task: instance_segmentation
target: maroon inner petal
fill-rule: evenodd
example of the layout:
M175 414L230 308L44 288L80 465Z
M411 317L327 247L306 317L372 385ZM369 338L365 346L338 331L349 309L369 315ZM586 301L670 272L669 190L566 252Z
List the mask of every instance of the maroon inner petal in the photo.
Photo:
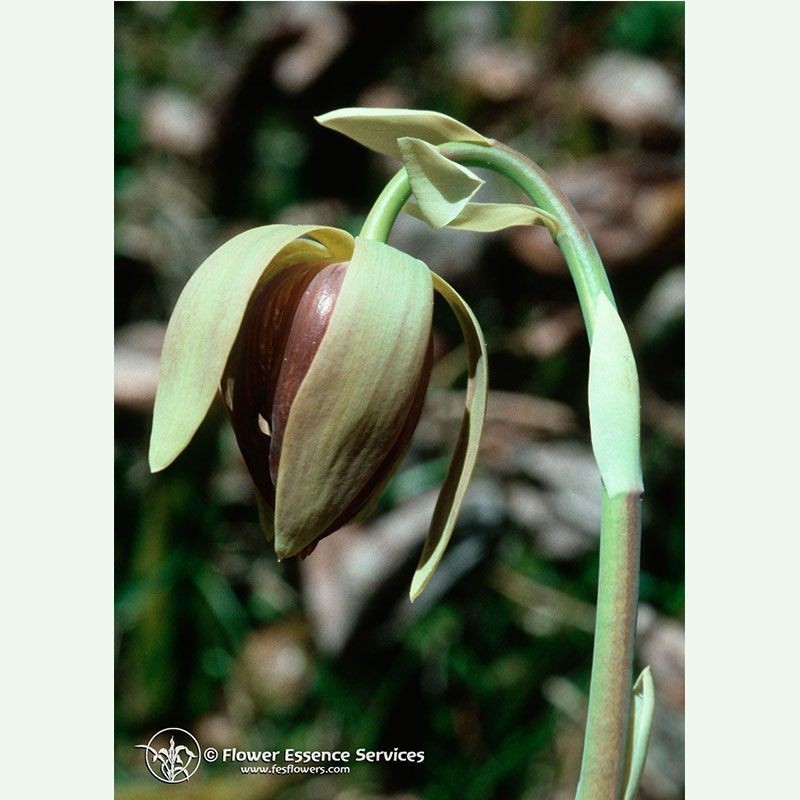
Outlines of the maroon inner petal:
M282 364L275 389L271 416L272 436L269 458L270 474L273 484L276 484L283 437L291 406L303 379L306 375L326 331L346 274L347 263L334 263L326 266L317 273L307 286L297 306L283 354Z

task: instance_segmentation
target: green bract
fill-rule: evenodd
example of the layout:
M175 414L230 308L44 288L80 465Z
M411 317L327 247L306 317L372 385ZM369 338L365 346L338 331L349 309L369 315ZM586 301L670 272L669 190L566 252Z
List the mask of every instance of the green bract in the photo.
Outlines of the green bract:
M559 229L557 218L541 209L520 204L493 204L471 203L472 198L485 182L467 168L451 159L442 151L449 143L460 142L491 147L495 142L448 116L437 112L421 110L374 108L344 108L314 118L321 124L345 135L370 149L402 160L417 204L405 209L436 228L446 227L483 232L497 231L510 226L537 224L545 225L555 237Z
M647 757L655 707L655 691L650 667L646 667L639 676L633 687L626 750L624 785L624 800L635 800Z
M632 350L623 324L616 310L606 295L601 293L598 298L595 311L595 326L591 344L589 372L589 403L591 436L594 453L603 482L610 497L625 493L643 491L640 455L640 419L638 378Z
M422 140L404 136L398 142L414 196L424 217L435 227L443 227L457 217L484 183L468 169L450 160L443 155L432 145Z
M403 456L420 414L432 363L431 332L434 277L424 263L388 245L326 227L275 225L247 231L224 244L201 265L184 288L169 322L163 349L150 446L150 467L155 472L169 465L190 442L220 386L243 456L256 485L261 527L274 541L278 557L309 553L317 541L366 511L378 497ZM437 508L413 592L415 597L438 563L455 522L474 464L485 408L485 347L476 321L454 292L436 277L436 286L454 307L468 340L471 373L464 426Z
M516 226L539 225L546 227L554 239L557 235L560 227L557 219L541 209L523 204L500 203L496 204L470 202L451 220L447 224L448 228L481 232L493 232ZM411 216L430 223L430 217L424 213L418 203L408 202L403 210Z
M492 145L495 141L485 137L462 123L442 113L422 110L377 108L343 108L314 117L318 123L343 134L372 150L399 158L401 154L398 139L405 137L413 137L435 145L455 141L471 142L484 145Z

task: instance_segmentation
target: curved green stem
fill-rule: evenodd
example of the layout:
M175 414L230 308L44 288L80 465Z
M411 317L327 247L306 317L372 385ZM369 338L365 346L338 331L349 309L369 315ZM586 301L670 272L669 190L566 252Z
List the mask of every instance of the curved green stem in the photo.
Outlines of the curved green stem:
M383 242L387 241L396 219L411 195L411 189L408 177L405 169L401 169L387 184L373 205L363 225L359 235L365 238Z
M640 527L640 493L620 494L610 498L603 488L601 506L601 526L597 610L589 705L580 780L577 795L578 800L598 800L621 797L625 779L624 771L631 698L632 668L639 579Z
M555 240L562 252L574 281L590 341L594 325L594 309L599 291L605 293L614 305L614 298L598 252L585 226L570 202L541 168L519 153L499 143L491 147L467 143L449 143L438 148L448 158L464 165L493 170L512 181L539 207L556 217L561 227ZM367 217L361 232L363 237L386 241L397 216L410 196L411 190L404 168L398 172L386 186Z
M638 493L608 496L604 489L602 495L602 515L596 628L587 723L577 800L615 800L620 797L624 784L626 741L631 699L632 662L638 590L640 538L640 502ZM465 143L448 143L437 148L447 157L463 165L493 170L515 183L535 204L559 219L560 229L555 239L565 258L576 288L590 343L592 338L596 304L601 291L614 303L613 295L598 252L586 228L571 203L540 168L524 156L501 144L487 146ZM396 218L412 193L406 172L402 168L386 186L367 217L361 233L366 238L387 241Z

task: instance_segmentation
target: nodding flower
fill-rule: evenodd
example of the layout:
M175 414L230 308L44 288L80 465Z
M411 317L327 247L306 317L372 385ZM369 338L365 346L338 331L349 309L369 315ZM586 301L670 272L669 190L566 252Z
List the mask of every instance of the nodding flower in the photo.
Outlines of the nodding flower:
M154 472L167 467L189 443L219 390L228 411L242 456L256 488L261 524L280 558L310 554L317 542L367 511L376 501L405 454L421 414L433 363L432 316L435 277L424 263L388 245L329 228L277 225L249 230L226 243L205 261L185 286L169 322L164 343L151 437L150 464Z
M443 484L411 591L412 599L422 591L439 562L450 537L475 464L485 410L487 389L486 350L477 320L457 292L419 260L368 235L354 238L345 231L323 226L281 224L256 228L237 235L211 254L185 285L167 326L154 409L149 458L152 472L163 470L187 447L219 392L227 409L240 451L255 487L260 523L280 558L308 555L322 539L371 509L405 454L420 417L432 369L432 315L435 289L447 300L457 318L466 342L468 377L464 415L450 468ZM447 134L461 131L441 115L411 112L400 121L420 135L443 123ZM385 136L374 116L356 123Z

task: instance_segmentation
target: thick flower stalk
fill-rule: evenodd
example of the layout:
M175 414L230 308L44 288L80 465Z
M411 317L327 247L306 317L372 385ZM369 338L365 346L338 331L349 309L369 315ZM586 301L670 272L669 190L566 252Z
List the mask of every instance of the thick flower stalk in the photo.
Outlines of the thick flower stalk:
M640 525L639 394L633 355L597 250L571 204L534 163L442 113L400 109L341 109L316 119L376 151L401 159L403 167L381 193L356 240L345 232L327 227L275 225L250 230L225 243L200 266L182 292L167 328L153 422L149 463L153 472L165 468L186 448L219 391L228 410L239 447L256 488L260 522L279 558L310 553L319 541L369 509L399 465L421 413L432 364L431 319L434 289L446 299L457 317L466 342L468 381L462 425L411 586L412 601L424 589L446 550L475 465L486 405L487 387L486 348L477 320L462 298L424 263L386 244L396 216L403 210L438 228L450 227L488 232L514 225L543 224L561 249L574 279L591 346L588 389L592 442L603 485L597 625L579 800L633 800L647 753L654 700L648 668L630 690L638 582ZM472 202L484 182L469 167L489 168L512 180L537 205Z

